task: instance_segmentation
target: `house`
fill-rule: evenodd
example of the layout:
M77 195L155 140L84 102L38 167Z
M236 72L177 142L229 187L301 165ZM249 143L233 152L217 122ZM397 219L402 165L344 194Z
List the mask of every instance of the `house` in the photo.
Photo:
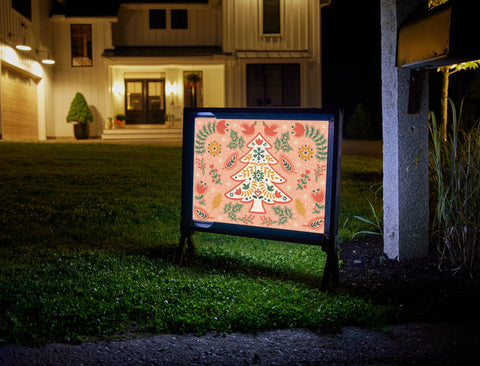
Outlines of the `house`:
M112 0L108 1L48 0L0 0L1 115L0 115L2 139L25 138L42 140L73 137L73 127L64 121L75 92L81 92L91 107L95 121L90 126L90 136L108 138L150 138L181 130L183 108L191 106L210 107L322 107L321 46L321 7L330 4L330 0L194 0L184 1ZM111 120L115 120L117 115L126 115L125 129L109 129ZM19 50L14 47L23 43L30 46L31 50ZM46 59L55 60L54 64L41 63Z

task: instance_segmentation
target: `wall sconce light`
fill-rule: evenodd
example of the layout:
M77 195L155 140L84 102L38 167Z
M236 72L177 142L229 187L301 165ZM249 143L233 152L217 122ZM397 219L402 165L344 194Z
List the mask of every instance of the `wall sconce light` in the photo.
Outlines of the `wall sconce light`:
M173 83L168 83L166 86L166 90L167 96L170 96L171 98L171 103L170 103L173 107L176 103L177 87L177 85L174 81Z
M36 50L37 56L38 54L41 58L41 61L43 64L51 65L55 64L55 60L51 58L49 52L45 50L46 51L40 50ZM46 54L46 57L41 57L40 55L40 53L42 53Z
M115 83L112 87L112 92L120 96L124 94L125 92L125 87L124 85L119 83Z
M166 87L166 91L168 95L173 95L173 96L177 94L177 84L175 83L168 83Z
M20 35L16 35L9 32L8 34L10 39L14 38L19 39L19 38L22 40L15 44L16 49L23 51L31 51L31 46L26 43L26 38L24 34ZM24 33L27 28L27 26L22 21L21 25L24 30Z

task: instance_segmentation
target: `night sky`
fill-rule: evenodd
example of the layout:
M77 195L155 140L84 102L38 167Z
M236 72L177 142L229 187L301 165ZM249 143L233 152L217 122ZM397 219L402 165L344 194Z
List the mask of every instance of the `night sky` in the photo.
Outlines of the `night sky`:
M333 109L342 108L345 113L345 122L347 123L353 109L358 103L363 102L372 118L376 138L381 139L381 83L380 60L380 0L332 0L332 4L322 9L322 20L323 84L323 107Z

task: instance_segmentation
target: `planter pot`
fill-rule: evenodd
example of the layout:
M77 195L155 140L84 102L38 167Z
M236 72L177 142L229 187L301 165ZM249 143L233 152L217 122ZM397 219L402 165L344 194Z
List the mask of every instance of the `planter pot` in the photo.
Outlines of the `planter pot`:
M74 124L74 134L76 139L88 139L89 135L89 127L87 123L83 123L79 124Z

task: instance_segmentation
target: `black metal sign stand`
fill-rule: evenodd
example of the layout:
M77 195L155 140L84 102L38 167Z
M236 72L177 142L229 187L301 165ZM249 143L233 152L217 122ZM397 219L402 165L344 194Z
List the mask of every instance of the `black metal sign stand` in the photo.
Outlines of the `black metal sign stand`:
M214 230L201 226L196 226L193 221L191 204L192 190L192 168L194 159L192 149L194 138L194 128L191 117L200 109L186 109L184 113L184 126L182 172L182 194L181 221L180 226L181 236L176 255L176 262L181 265L187 257L196 256L196 249L192 237L195 231L208 231L219 233L288 241L316 245L320 245L327 255L323 276L320 286L320 290L328 290L334 287L339 282L338 243L338 220L340 185L341 153L341 149L343 122L343 115L340 111L332 132L335 140L333 144L333 151L328 151L332 158L330 167L333 171L330 183L330 201L328 226L326 229L328 233L320 238L320 242L309 239L300 241L295 237L285 238L278 234L270 235L264 232L244 231L218 225ZM215 109L214 112L225 113L234 113L238 111L231 109Z

